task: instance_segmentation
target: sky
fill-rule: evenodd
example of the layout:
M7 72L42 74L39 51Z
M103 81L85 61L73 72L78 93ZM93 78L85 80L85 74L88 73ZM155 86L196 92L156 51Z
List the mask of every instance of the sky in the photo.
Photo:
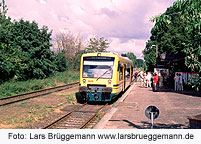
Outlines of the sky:
M49 30L53 30L52 37L54 39L55 34L63 31L68 32L72 34L79 35L85 41L90 40L88 39L95 36L98 37L103 37L110 42L110 47L106 50L113 52L121 54L122 53L132 52L139 58L143 58L142 50L145 48L146 43L149 39L151 35L151 29L154 25L154 23L150 22L150 18L156 16L165 12L167 8L173 5L174 0L6 0L6 4L8 8L7 16L11 17L12 20L17 20L21 19L38 22L39 27L48 26Z

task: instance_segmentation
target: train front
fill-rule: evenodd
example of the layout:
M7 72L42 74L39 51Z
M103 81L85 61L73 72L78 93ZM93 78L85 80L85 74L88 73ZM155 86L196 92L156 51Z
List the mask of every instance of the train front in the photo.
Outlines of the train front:
M115 65L115 55L111 54L101 53L91 53L89 54L84 54L81 59L80 72L80 84L79 89L80 95L82 100L87 101L111 101L114 94L111 92L113 91L112 86L113 82L115 81L114 78L116 76L114 68L115 69L117 69Z

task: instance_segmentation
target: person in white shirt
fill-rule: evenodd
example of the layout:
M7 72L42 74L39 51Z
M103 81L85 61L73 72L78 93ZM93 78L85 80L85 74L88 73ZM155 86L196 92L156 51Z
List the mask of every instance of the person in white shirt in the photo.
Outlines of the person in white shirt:
M178 91L179 89L179 74L177 73L174 78L175 86L175 91Z
M147 79L146 85L147 87L151 87L151 77L152 77L150 72L149 71L146 77L146 81Z
M143 83L143 87L146 86L147 81L146 77L147 75L145 71L143 75L144 76Z
M143 75L143 71L140 71L139 75L141 84L141 87L143 87L144 76Z

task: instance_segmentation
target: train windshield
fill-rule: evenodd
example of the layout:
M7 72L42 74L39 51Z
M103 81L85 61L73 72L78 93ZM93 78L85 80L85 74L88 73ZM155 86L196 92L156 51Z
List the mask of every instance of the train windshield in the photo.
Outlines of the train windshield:
M101 78L110 79L112 78L114 63L114 57L84 57L83 62L83 78L97 78L97 79Z

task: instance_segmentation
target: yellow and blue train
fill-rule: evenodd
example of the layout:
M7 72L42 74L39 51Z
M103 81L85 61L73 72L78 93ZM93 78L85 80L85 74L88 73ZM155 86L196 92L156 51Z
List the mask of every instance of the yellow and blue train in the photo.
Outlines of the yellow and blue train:
M81 58L80 69L80 79L79 90L80 96L82 100L87 102L92 101L102 101L109 102L121 92L125 90L131 83L133 80L133 63L130 59L123 57L120 56L116 54L108 53L101 53L97 52L99 53L91 53L83 54Z

